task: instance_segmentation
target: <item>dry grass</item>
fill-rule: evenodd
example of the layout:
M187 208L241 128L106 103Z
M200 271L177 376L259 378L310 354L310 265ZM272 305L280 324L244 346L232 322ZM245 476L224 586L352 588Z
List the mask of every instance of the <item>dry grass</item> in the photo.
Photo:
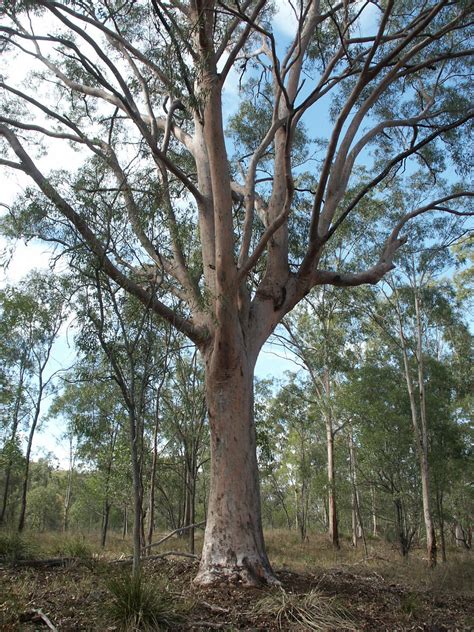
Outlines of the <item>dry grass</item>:
M368 558L362 545L354 549L349 541L342 540L339 551L333 548L324 534L310 534L306 542L301 542L298 533L281 530L272 530L265 533L267 549L272 565L277 569L287 569L296 572L311 572L339 567L357 569L357 573L364 570L375 571L390 582L402 583L416 590L428 590L434 592L457 592L470 593L474 592L474 566L471 552L452 547L447 552L448 561L444 563L440 561L435 569L428 568L424 549L414 549L407 559L402 559L395 547L381 540L369 540L368 545Z
M270 530L265 532L265 539L268 553L274 568L285 568L300 572L309 572L316 567L322 569L331 568L335 566L355 564L361 561L364 557L364 550L362 546L356 548L352 547L351 543L341 538L341 549L335 549L324 534L309 534L307 540L303 542L296 531L278 530ZM379 555L379 549L383 549L383 554L386 555L386 546L382 547L376 542L369 545L369 556Z
M421 551L407 560L396 558L385 564L378 564L378 571L387 582L393 582L403 584L414 590L424 590L436 594L450 593L457 594L469 594L474 593L474 566L471 553L454 549L447 552L448 559L446 563L441 562L433 569L429 569Z
M20 577L13 582L6 578L0 576L0 630L14 630L18 620L19 614L27 609L30 599L31 585L27 578Z
M254 614L274 617L279 630L304 630L321 632L333 630L352 630L356 629L346 610L340 606L334 597L329 597L316 590L312 590L305 594L288 593L282 589L273 592L258 601L254 608Z
M414 550L406 561L401 559L395 547L378 540L370 541L368 558L364 557L364 547L354 548L344 539L340 550L334 551L324 535L310 534L308 540L302 544L297 533L273 530L266 533L269 557L286 590L249 593L233 586L200 593L190 584L197 571L196 562L181 558L148 561L143 565L149 584L156 582L152 595L165 592L163 586L174 593L175 601L195 601L194 611L186 615L187 623L170 625L173 630L188 630L194 620L209 620L226 629L251 629L244 626L257 624L267 631L288 630L390 629L387 625L397 625L400 630L410 630L415 623L426 622L448 629L454 621L459 629L468 629L474 574L472 553L454 549L448 550L448 562L432 570L427 567L424 550ZM111 559L130 556L131 542L111 533L105 552L101 549L98 536L54 533L34 535L30 533L24 536L21 543L6 541L6 548L13 547L12 553L33 552L30 543L34 544L36 558L64 557L80 557L83 561L63 567L16 568L0 562L0 630L29 632L35 629L32 623L25 623L22 617L28 610L41 608L63 632L80 629L105 630L111 620L111 613L107 606L113 599L109 583L112 577L120 578L130 566L109 563ZM167 550L187 551L187 539L176 536L151 552L160 553ZM225 608L216 614L200 604L199 599ZM129 621L129 630L137 628L133 615ZM155 607L152 597L146 608L152 613ZM199 553L202 536L200 532L196 548ZM155 541L165 534L156 533Z

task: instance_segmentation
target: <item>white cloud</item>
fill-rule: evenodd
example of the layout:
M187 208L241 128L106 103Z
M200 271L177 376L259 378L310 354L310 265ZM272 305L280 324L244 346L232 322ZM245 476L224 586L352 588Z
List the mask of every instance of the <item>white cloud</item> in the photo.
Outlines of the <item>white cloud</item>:
M50 264L51 252L43 245L32 242L25 244L24 242L18 241L14 247L12 256L5 269L0 269L0 287L9 284L16 284L30 272L35 269L47 270ZM0 250L4 252L6 257L10 244L5 240L0 238Z
M273 27L282 35L288 37L294 37L297 29L298 23L297 13L298 9L298 4L287 0L276 0L275 4L276 12L273 19ZM365 5L355 25L356 30L358 30L361 36L366 36L374 33L377 24L380 11L374 3L367 3L367 0L358 0L355 5L355 10L359 10Z
M298 24L298 19L292 4L287 0L277 0L275 3L276 12L273 19L273 25L275 29L285 36L292 37L295 35Z
M371 3L365 5L355 25L362 37L366 36L373 35L378 23L380 11L375 4ZM360 0L356 3L359 5L365 4L365 0Z

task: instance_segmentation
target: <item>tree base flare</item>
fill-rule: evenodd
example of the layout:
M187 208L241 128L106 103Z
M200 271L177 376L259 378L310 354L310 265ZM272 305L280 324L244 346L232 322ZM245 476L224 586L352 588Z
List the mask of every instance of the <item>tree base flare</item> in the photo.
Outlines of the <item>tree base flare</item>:
M241 564L208 564L203 568L200 569L194 581L196 585L205 587L223 583L251 587L274 586L280 586L280 583L270 568L266 568L261 562L251 562L244 558Z

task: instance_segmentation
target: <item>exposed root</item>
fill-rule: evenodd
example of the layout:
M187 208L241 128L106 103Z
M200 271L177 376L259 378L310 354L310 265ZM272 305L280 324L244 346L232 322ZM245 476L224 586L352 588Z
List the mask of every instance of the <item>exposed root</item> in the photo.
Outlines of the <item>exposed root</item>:
M280 582L273 574L270 569L265 569L262 564L251 564L247 562L243 564L226 565L222 564L207 565L199 570L198 574L194 580L195 584L203 587L221 584L225 583L249 587L276 586L280 586Z

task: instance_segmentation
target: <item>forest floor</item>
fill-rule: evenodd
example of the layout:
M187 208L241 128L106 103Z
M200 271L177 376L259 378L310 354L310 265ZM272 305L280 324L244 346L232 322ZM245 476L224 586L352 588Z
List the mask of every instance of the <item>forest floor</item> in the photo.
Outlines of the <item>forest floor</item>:
M213 630L234 631L295 631L316 630L393 631L424 630L433 632L474 630L474 565L469 552L448 551L448 562L430 571L422 557L423 551L415 550L408 561L401 560L393 548L377 540L369 542L369 555L365 559L363 548L353 549L346 541L339 552L332 551L322 536L312 536L303 544L294 533L272 531L267 534L267 547L282 588L264 589L244 588L238 585L215 588L197 588L191 583L199 565L196 560L175 556L144 561L144 585L147 591L162 600L163 616L169 627L159 628L155 625L146 629L168 629L176 632ZM60 565L31 565L32 561L0 563L0 631L29 631L39 630L114 632L124 628L117 623L117 593L116 586L129 575L129 565L115 562L124 544L116 539L106 556L98 556L84 539L61 540L61 547L53 536L49 536L49 548L42 542L33 559L45 558L55 552L63 555L66 561ZM175 539L172 550L185 550L185 541ZM129 630L142 629L130 625Z

